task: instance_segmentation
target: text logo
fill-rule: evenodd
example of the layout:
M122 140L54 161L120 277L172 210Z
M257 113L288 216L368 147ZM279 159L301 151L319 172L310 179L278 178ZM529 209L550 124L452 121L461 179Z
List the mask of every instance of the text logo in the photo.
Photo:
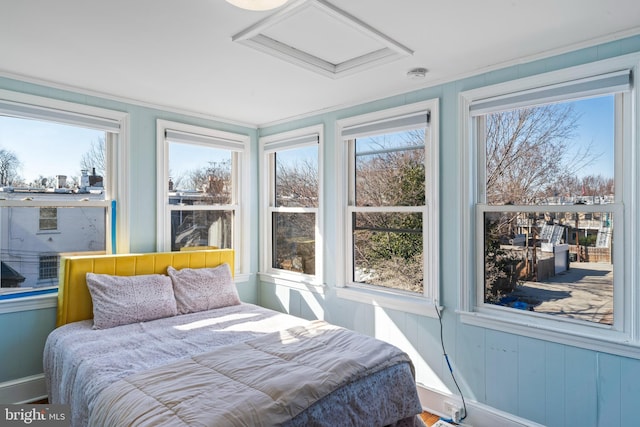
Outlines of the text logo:
M0 404L0 427L25 426L50 427L68 427L71 425L70 420L70 405L21 404L10 405L4 404Z

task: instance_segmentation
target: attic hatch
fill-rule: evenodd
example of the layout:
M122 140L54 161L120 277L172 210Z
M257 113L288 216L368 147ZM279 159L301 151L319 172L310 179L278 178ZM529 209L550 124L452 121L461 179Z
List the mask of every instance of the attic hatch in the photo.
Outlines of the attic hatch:
M351 15L324 0L299 0L233 36L232 40L329 77L336 78L364 70L411 55L413 51Z

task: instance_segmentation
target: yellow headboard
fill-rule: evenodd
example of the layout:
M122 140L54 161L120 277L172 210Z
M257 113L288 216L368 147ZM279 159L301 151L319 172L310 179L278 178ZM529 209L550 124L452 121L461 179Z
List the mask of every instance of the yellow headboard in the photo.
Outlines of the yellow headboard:
M86 273L106 274L124 276L151 274L166 274L167 266L172 266L177 269L215 267L227 262L233 275L234 269L234 251L230 249L216 249L214 250L205 250L178 252L165 252L142 254L88 255L62 257L60 264L57 316L57 326L77 321L93 319L93 308L90 294L86 282Z

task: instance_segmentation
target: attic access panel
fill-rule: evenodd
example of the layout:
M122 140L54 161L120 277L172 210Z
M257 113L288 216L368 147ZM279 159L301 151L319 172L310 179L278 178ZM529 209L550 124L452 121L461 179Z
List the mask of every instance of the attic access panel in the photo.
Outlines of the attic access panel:
M353 16L323 0L300 0L233 36L232 40L246 45L289 62L330 77L334 78L360 71L413 54L411 50Z

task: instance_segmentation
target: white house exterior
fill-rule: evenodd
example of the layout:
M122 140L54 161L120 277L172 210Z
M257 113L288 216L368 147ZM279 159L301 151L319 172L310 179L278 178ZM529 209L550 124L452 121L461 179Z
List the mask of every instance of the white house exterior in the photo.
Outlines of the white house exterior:
M41 207L3 207L0 211L0 236L1 260L26 278L19 286L23 287L57 286L59 257L62 252L105 251L105 209L98 207L64 207L52 208L45 205ZM86 194L46 192L27 192L14 190L10 192L2 191L1 196L6 199L20 200L31 197L39 201L56 203L59 199L79 201L102 196L97 194Z

